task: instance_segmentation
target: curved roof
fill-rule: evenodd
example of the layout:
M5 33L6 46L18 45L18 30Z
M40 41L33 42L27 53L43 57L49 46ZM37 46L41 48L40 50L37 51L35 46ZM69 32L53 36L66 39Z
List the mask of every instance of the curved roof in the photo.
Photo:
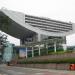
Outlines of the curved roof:
M3 17L7 17L9 19L9 23L8 30L2 29L2 30L11 35L15 37L20 38L34 35L35 34L40 34L50 36L65 36L71 32L72 32L72 24L70 23L63 22L49 19L49 18L38 17L29 15L26 15L20 12L17 12L9 10L2 8L4 9L1 9L0 13L0 17L3 16Z

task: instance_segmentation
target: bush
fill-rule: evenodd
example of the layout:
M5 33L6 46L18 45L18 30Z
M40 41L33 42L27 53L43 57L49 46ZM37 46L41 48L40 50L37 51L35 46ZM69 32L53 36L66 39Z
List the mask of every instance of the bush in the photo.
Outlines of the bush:
M72 53L74 51L72 50L66 50L66 53Z
M75 63L75 58L65 58L67 59L63 58L65 59L59 59L47 60L41 60L43 61L39 60L35 61L30 60L32 61L26 61L28 60L17 62L20 64L42 64L55 63Z

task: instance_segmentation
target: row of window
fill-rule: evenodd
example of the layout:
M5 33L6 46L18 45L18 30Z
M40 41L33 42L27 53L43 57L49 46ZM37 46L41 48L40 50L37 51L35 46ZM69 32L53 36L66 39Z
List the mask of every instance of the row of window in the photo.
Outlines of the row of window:
M46 25L46 27L38 25L31 24L29 23L31 25L35 27L37 27L43 30L49 31L52 32L66 32L70 30L73 30L69 28L64 28L52 27L47 27Z
M36 17L31 16L27 15L25 15L25 23L27 23L35 27L37 27L43 30L49 31L52 32L66 32L70 30L72 30L72 24L70 23L61 22L48 19Z
M48 26L56 27L67 28L72 28L72 25L68 26L69 25L60 25L49 23L42 22L38 21L40 22L36 21L28 20L26 18L25 22L31 23L37 25L35 24L39 25Z
M29 23L31 22L25 22L35 27L45 28L49 29L53 29L62 30L72 30L72 28L68 27L70 28L63 27L53 26L49 26L37 24Z
M34 17L36 16L25 15L25 19L29 19L32 20L45 22L50 23L52 23L64 25L73 25L70 23L62 22L49 19L48 17L46 20L46 18Z

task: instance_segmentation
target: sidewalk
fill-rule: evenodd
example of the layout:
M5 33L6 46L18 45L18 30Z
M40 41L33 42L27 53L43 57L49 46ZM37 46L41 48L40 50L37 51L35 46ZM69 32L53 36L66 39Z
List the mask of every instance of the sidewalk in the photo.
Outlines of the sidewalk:
M75 75L75 71L66 71L66 70L36 69L36 68L13 67L13 66L7 66L4 64L3 65L0 65L0 71L2 71L2 73L5 73L1 75ZM6 73L6 74L5 74Z

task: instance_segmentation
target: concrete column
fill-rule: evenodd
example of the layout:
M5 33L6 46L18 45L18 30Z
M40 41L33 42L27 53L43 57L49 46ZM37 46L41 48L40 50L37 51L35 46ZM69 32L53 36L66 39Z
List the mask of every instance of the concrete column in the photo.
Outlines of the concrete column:
M66 41L66 37L67 36L63 37L63 41L64 39L62 46L63 46L63 50L66 51L67 49Z
M20 38L20 45L22 45L22 40Z
M48 44L46 43L47 55L48 53Z
M23 45L24 43L24 39L20 39L20 45Z
M34 51L32 46L32 57L34 57Z
M46 42L46 49L48 49L48 44Z
M56 42L54 42L54 52L56 52Z
M62 44L64 52L65 51L67 50L67 45L66 44Z
M38 41L41 41L41 34L38 34Z
M41 55L40 48L40 44L39 47L39 57Z
M28 54L27 53L27 46L26 49L26 59Z
M40 43L41 39L41 34L38 34L38 40ZM39 57L41 53L40 52L40 45L38 46L39 50Z

